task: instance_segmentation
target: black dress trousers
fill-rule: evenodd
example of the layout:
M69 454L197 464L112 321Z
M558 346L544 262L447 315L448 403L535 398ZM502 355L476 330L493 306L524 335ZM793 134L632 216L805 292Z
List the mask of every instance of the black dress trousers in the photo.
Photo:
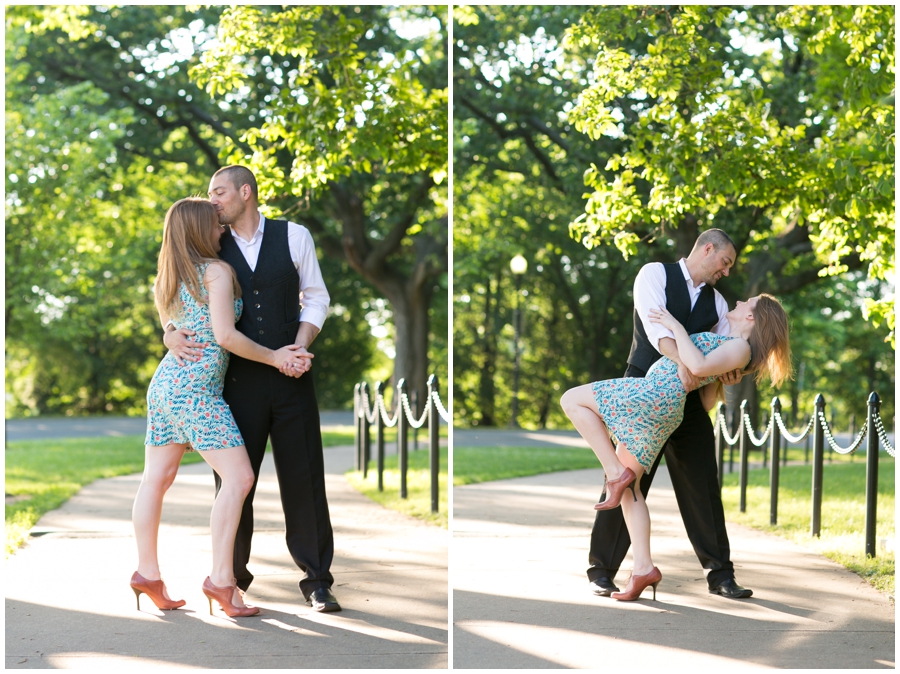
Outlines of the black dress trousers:
M270 437L285 520L287 546L294 561L307 575L298 585L306 598L318 587L329 587L334 583L330 570L334 554L333 534L325 491L323 452L318 410L312 374L307 373L298 378L289 377L270 366L240 358L232 354L225 380L223 395L233 414L243 437L256 479L244 505L234 547L234 571L238 586L245 591L254 579L247 566L250 557L253 528L253 500L267 442ZM216 489L220 488L220 478L216 474Z
M688 537L703 568L708 571L707 581L710 588L734 576L718 479L713 426L701 402L699 391L693 391L687 396L683 421L669 438L649 473L642 477L640 488L646 498L663 453ZM614 578L631 543L620 507L605 511L597 511L591 537L588 576L591 581L604 576ZM645 373L630 365L624 376L643 377Z

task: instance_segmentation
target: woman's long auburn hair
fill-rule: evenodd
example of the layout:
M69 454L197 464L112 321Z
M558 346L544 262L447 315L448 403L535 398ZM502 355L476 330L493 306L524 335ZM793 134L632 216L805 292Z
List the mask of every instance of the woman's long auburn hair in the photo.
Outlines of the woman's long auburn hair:
M161 249L158 261L158 274L155 287L155 300L157 308L171 318L179 316L181 308L179 297L180 284L184 283L191 296L199 303L206 303L197 270L198 265L219 261L213 242L213 231L219 224L215 209L208 200L198 197L189 197L178 201L171 206L166 215ZM235 297L240 297L240 288L231 265L225 265L231 273Z
M753 310L754 326L748 339L751 350L751 360L745 370L749 372L756 372L757 382L766 375L776 388L791 377L792 373L788 318L783 306L774 296L764 293L759 296L756 306Z

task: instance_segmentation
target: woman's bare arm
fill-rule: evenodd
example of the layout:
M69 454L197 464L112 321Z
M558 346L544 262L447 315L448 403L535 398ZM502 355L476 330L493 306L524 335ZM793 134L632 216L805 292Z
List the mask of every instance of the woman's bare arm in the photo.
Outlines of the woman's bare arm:
M745 366L750 358L750 346L745 340L738 338L730 340L709 353L705 355L693 343L684 327L662 306L658 311L650 311L650 321L660 323L673 332L676 342L680 359L689 370L697 376L701 378L720 375Z
M227 350L241 357L270 365L279 369L286 361L312 357L312 354L303 353L299 354L294 352L300 347L292 344L277 350L272 350L253 341L235 328L234 298L231 274L223 267L224 263L212 263L207 267L204 282L209 294L209 306L213 332L217 343Z

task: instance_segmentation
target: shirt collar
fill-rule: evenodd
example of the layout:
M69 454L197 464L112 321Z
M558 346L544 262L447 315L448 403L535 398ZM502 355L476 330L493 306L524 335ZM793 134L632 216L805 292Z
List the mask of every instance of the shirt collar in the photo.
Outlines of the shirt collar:
M259 221L258 228L253 237L249 240L245 240L238 234L232 229L232 233L234 237L240 239L249 245L261 239L263 235L264 231L265 222L265 218L261 212Z
M685 258L678 260L685 280L692 289L698 290L705 286L705 282L701 282L701 283L695 286L692 278L687 267Z

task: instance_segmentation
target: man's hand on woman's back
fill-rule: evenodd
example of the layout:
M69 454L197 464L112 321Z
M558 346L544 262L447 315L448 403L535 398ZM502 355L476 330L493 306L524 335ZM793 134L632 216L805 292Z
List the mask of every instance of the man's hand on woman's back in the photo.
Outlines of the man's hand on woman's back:
M196 334L194 331L184 328L173 331L167 331L164 335L163 341L165 345L172 353L176 360L179 366L183 366L185 360L191 362L195 362L199 361L202 354L202 350L206 347L205 343L192 341L190 338Z

